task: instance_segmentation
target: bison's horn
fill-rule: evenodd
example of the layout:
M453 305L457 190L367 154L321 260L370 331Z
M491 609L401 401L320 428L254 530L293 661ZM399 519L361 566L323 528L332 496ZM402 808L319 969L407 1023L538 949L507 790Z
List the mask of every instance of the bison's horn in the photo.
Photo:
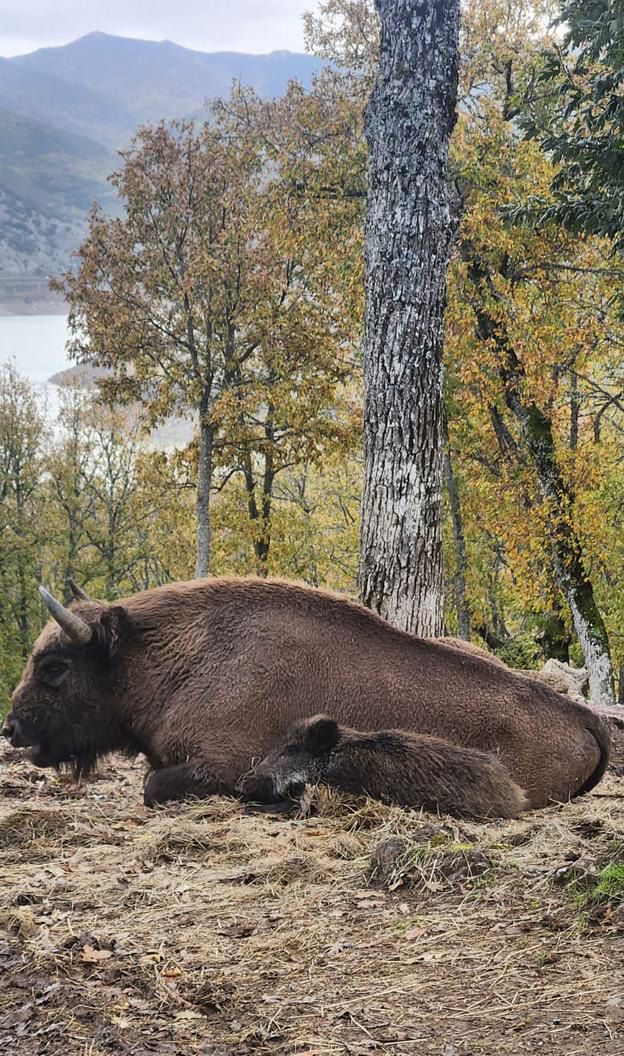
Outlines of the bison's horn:
M67 582L70 589L74 597L78 600L89 601L91 600L87 594L72 578L68 578Z
M40 586L39 591L43 601L52 616L74 644L81 645L87 644L92 639L92 631L87 623L56 600L44 587Z

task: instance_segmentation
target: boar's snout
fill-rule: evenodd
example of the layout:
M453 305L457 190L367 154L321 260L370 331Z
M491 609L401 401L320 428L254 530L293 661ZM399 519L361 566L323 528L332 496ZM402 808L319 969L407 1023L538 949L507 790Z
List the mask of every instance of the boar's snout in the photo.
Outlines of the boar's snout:
M251 770L242 776L237 783L235 789L237 793L246 799L262 803L269 803L274 802L276 798L273 781L269 776Z

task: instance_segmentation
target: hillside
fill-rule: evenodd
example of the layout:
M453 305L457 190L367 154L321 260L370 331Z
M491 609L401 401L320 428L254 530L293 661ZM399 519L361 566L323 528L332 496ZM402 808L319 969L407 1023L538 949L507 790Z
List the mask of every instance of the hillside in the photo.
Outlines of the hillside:
M50 124L58 131L93 136L112 147L117 146L126 139L136 123L133 113L110 98L90 89L87 84L59 76L51 76L37 69L36 58L41 52L36 52L24 57L34 60L23 68L20 64L22 57L0 60L0 106L28 119ZM63 52L66 48L62 48L54 49Z
M24 118L11 111L0 109L0 187L5 194L11 194L20 199L24 206L38 211L50 219L58 218L62 214L66 217L74 211L77 219L81 219L95 197L105 206L113 207L114 197L106 182L106 177L116 163L116 154L93 139L57 130L40 122Z
M280 96L292 77L306 84L320 67L320 61L312 56L278 51L267 55L251 55L232 52L204 53L185 48L169 41L155 42L118 37L96 32L62 47L44 49L9 60L10 64L24 79L45 77L63 87L69 82L85 88L91 106L99 99L106 102L101 121L108 121L116 113L120 132L141 122L190 114L202 105L204 99L228 94L233 80L237 79L266 96ZM91 126L85 124L82 129L86 133Z
M24 302L39 298L47 276L66 266L84 231L84 216L94 199L110 210L115 201L105 178L117 165L116 150L124 146L140 123L179 116L190 117L200 114L207 99L228 94L234 79L268 97L281 94L292 77L307 85L322 63L312 56L283 52L257 56L230 52L206 54L168 42L152 42L92 33L65 46L46 49L0 61L0 311L22 311Z

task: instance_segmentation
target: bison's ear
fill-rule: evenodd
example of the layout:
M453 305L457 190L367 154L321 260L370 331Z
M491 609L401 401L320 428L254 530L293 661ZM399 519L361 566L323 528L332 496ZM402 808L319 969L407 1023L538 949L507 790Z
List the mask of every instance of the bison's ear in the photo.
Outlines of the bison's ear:
M306 731L305 746L312 754L319 755L325 754L331 751L336 745L340 739L340 731L338 723L333 719L321 716L311 722Z
M110 664L116 658L122 645L130 636L130 621L124 608L120 606L110 606L104 610L94 629L93 644L104 660Z

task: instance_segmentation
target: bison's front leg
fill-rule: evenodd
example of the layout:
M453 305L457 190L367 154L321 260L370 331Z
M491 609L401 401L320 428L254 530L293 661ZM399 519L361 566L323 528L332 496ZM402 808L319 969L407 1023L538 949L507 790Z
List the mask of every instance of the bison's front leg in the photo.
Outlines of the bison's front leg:
M146 806L151 807L168 801L184 799L188 797L204 798L220 794L231 794L233 790L218 778L208 763L200 761L194 761L152 771L148 776L144 786L144 802Z

